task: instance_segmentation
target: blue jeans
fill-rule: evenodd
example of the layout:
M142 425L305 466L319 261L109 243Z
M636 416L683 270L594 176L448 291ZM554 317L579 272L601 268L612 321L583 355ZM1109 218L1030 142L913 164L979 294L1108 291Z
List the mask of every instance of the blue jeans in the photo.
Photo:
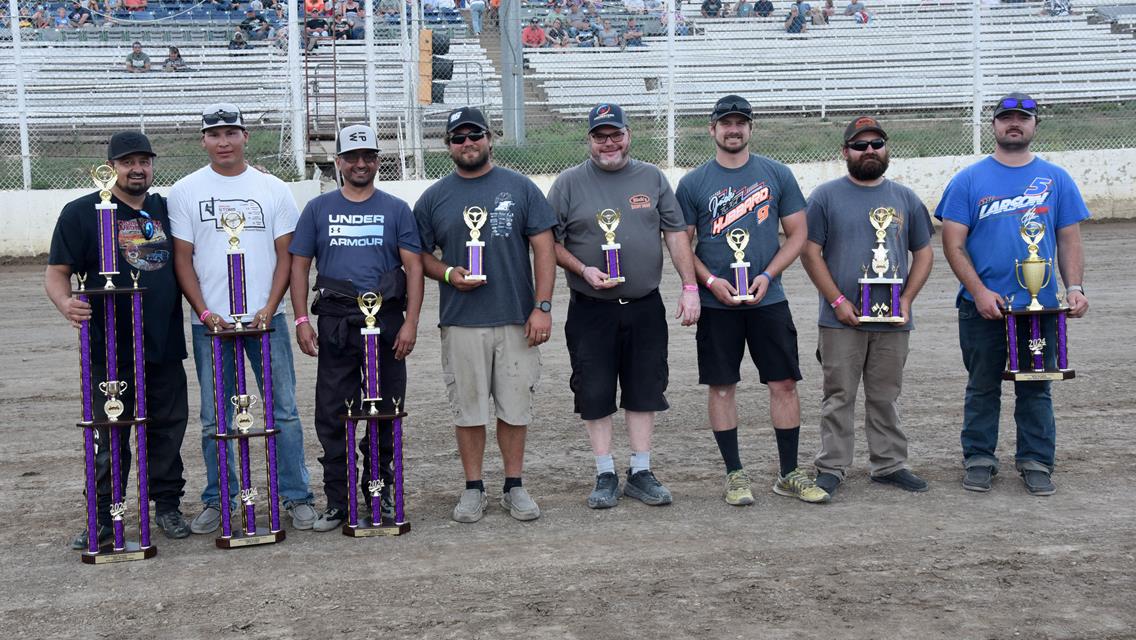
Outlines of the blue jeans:
M475 35L479 35L482 31L482 21L483 15L486 10L486 6L484 2L473 2L470 6L470 16L472 29Z
M961 439L965 466L997 466L996 449L998 437L1002 379L1007 360L1007 341L1004 321L987 320L981 316L973 302L963 299L958 306L959 337L963 360L969 375L965 397L963 425ZM1016 465L1019 470L1030 469L1052 471L1055 457L1056 433L1051 394L1051 383L1047 381L1033 382L1015 382ZM1056 367L1056 317L1046 314L1042 319L1042 334L1047 343L1045 361L1047 367ZM1028 330L1023 323L1019 328L1019 341L1023 346L1028 337ZM1027 353L1023 347L1018 353Z
M290 337L285 313L274 315L270 337L275 427L280 432L276 437L278 482L281 499L285 507L300 503L314 503L314 497L309 488L309 473L303 458L303 435L295 400L295 377ZM201 441L206 471L206 484L200 500L206 505L219 505L219 474L217 454L217 441L209 436L216 433L216 415L214 394L211 339L205 335L205 326L194 324L192 328L194 356L201 396ZM246 357L250 362L263 402L263 376L260 368L261 356L261 343L259 336L244 341ZM236 394L233 341L225 339L223 359L226 398ZM238 460L235 442L229 441L229 485L230 499L235 501L238 492L237 473ZM231 430L234 407L226 401L228 424Z

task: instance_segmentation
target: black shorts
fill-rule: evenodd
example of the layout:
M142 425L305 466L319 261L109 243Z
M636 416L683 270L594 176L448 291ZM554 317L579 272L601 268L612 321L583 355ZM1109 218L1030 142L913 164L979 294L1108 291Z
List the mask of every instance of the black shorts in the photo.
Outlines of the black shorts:
M664 396L668 381L668 366L667 362L668 330L664 306L659 292L655 291L642 298L626 302L598 300L573 292L565 326L565 333L572 369L570 386L574 394L574 410L583 420L596 420L616 413L616 389L617 381L621 392L619 407L631 411L645 412L666 410L669 406Z
M699 379L700 384L719 386L736 384L740 379L740 365L747 343L752 360L758 369L760 382L765 385L770 381L801 380L798 355L797 334L787 300L770 305L728 310L703 307L696 332Z

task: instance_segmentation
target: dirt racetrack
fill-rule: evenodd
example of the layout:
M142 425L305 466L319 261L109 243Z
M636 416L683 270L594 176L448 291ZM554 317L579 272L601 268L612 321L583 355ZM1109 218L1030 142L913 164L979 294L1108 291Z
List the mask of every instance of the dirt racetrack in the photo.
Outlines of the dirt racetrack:
M468 526L448 518L463 483L440 375L435 286L429 285L417 350L411 355L406 444L408 507L413 532L400 538L359 539L291 530L280 545L229 551L217 550L211 535L173 541L154 531L159 553L154 560L96 567L84 565L66 545L84 525L76 336L42 293L42 266L6 266L0 272L3 350L0 356L4 434L0 472L0 588L0 630L12 638L584 638L816 638L1105 639L1136 638L1136 529L1132 381L1136 295L1131 255L1136 223L1085 225L1089 316L1070 323L1071 359L1077 379L1053 385L1059 438L1055 497L1030 497L1013 471L1012 401L1003 403L1000 476L985 496L962 490L959 437L964 382L953 305L956 284L938 248L933 276L916 304L917 320L902 403L913 468L932 483L930 492L917 496L869 482L861 434L855 468L831 505L809 505L772 494L776 457L765 392L751 366L744 368L740 394L742 456L755 479L756 506L734 509L722 501L723 470L706 418L705 391L696 384L694 332L671 321L669 411L659 416L652 466L676 496L674 505L656 509L625 498L615 510L591 511L583 503L593 478L593 463L582 426L572 412L563 330L568 294L561 275L554 300L554 338L543 348L544 371L528 447L525 482L544 511L535 523L515 522L495 504L503 477L491 435L485 477L492 498L486 519ZM815 358L816 295L798 262L784 278L798 327L803 370L801 460L807 463L816 449L821 380ZM297 352L300 407L312 484L322 509L322 477L311 419L315 361ZM188 483L182 511L196 515L203 476L192 360L188 360L191 419L183 449ZM668 262L663 295L672 313L680 284ZM626 466L627 438L617 423L617 468Z

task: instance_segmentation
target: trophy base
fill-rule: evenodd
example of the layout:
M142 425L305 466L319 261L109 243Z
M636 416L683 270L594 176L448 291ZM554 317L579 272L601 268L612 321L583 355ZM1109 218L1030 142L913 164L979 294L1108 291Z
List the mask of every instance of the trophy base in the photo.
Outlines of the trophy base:
M1070 369L1063 370L1057 369L1040 370L1004 371L1002 375L1002 380L1023 381L1057 381L1075 378L1075 371Z
M382 525L376 526L370 523L360 523L354 527L349 524L344 524L341 530L344 535L357 538L366 537L391 536L399 536L410 532L412 525L408 522L397 523L389 521L384 521Z
M731 296L732 299L739 302L743 301L754 300L755 296L748 294L744 294L746 295Z
M859 316L858 319L861 323L881 323L901 325L907 323L902 317L888 316L881 317L875 316Z
M358 413L354 412L337 414L338 419L342 421L348 420L357 421L375 420L390 421L399 418L407 417L408 413L404 411L393 411L386 409L381 409L376 413Z
M152 545L142 549L137 542L127 541L123 550L113 550L113 544L103 545L98 552L93 554L88 551L82 553L81 558L82 563L95 565L151 559L157 555L157 547Z
M626 281L625 277L621 276L613 278L608 278L603 281L606 283L614 283L618 284Z
M880 285L903 284L904 280L901 278L891 278L880 276L882 277L873 277L859 278L857 281L858 284Z
M217 441L248 439L256 437L263 437L276 436L279 432L278 428L270 431L260 428L256 429L251 429L246 432L234 431L223 434L209 434L208 437Z
M243 533L235 532L230 538L220 537L215 539L216 547L224 549L231 549L243 547L264 545L269 544L274 544L284 540L286 536L285 531L281 531L259 534L247 535Z
M251 329L246 326L240 329L233 328L227 329L222 329L218 331L206 330L205 335L209 337L248 337L259 336L266 333L271 333L274 331L271 327L264 329Z
M487 281L487 276L483 274L480 275L470 275L464 276L464 280L471 281Z

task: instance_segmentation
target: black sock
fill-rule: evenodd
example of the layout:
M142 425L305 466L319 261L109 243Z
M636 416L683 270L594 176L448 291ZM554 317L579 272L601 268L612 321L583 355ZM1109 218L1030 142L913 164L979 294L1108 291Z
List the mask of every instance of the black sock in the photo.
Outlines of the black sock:
M504 484L503 493L508 493L513 487L522 487L522 479L519 477L506 477Z
M737 427L727 430L713 432L716 442L726 466L726 472L729 473L742 469L738 445L737 432Z
M783 478L797 468L798 464L798 447L800 426L789 429L775 429L778 452L780 463L780 474Z
M483 492L485 491L483 481L479 479L471 481L467 480L466 483L466 490L475 489Z

